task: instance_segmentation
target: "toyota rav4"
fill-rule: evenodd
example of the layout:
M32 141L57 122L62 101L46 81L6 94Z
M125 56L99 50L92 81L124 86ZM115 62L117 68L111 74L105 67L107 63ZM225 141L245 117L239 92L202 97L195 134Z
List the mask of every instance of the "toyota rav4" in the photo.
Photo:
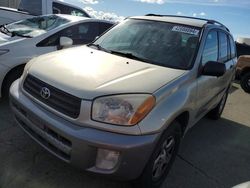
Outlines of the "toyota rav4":
M186 131L207 114L214 119L218 119L221 115L226 102L232 79L235 74L236 56L234 40L228 29L221 23L211 20L177 16L151 15L128 18L88 45L51 53L31 60L26 66L22 76L12 86L10 92L10 102L16 121L25 132L48 151L64 161L89 172L105 175L124 180L135 180L142 187L159 187L168 173L177 153L180 142Z

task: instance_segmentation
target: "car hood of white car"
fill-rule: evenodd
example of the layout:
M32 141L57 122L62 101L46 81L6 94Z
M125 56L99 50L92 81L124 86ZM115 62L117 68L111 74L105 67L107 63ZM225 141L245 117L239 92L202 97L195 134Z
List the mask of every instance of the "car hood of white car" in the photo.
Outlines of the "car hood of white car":
M164 67L142 62L104 52L102 51L96 50L86 46L81 46L44 55L32 60L28 69L28 73L45 82L59 89L83 99L92 99L99 96L114 94L129 93L152 93L166 84L179 77L187 71Z
M23 38L17 36L11 37L7 35L0 32L0 45L3 44L7 43L8 42L15 41Z

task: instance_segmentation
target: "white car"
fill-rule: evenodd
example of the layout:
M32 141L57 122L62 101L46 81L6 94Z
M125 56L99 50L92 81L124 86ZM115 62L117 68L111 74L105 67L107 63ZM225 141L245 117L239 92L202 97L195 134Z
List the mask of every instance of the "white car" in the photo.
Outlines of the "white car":
M90 18L66 15L46 15L44 16L39 16L17 22L7 25L0 26L0 92L0 98L3 97L8 96L10 86L12 82L21 76L25 64L34 57L74 45L86 44L91 42L114 24L112 22Z

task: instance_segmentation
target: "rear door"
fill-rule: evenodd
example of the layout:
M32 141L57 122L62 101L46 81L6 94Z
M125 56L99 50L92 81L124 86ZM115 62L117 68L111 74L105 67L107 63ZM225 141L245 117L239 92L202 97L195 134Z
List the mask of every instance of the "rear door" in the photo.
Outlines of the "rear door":
M222 77L200 75L197 82L198 86L197 93L197 105L198 111L196 117L202 116L215 106L220 100L228 87L232 79L232 72L234 68L233 62L231 58L231 51L229 38L227 33L223 31L214 29L208 33L206 40L205 46L202 54L201 67L203 67L207 62L212 61L215 63L225 63L226 67L226 72Z
M231 58L231 48L229 35L225 32L223 31L219 31L219 59L218 61L225 64L227 72L221 77L219 85L223 88L228 88L235 74L235 64L233 58Z
M197 101L196 103L198 111L197 110L196 118L198 118L204 115L211 106L213 102L215 96L220 92L221 92L221 87L219 86L220 78L215 77L213 76L209 76L199 75L197 82ZM200 69L208 62L211 61L217 62L219 57L219 38L218 33L216 29L214 29L209 32L206 37L206 40L204 48L202 54Z

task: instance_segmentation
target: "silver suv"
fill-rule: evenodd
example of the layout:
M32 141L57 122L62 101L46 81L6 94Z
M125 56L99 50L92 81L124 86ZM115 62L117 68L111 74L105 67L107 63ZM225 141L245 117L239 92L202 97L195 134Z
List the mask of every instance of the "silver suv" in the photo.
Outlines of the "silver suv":
M207 114L214 119L219 119L226 102L231 82L234 77L236 61L235 44L232 36L225 26L216 21L186 17L151 15L128 18L97 39L94 43L41 56L30 61L26 66L22 77L13 84L10 91L10 103L17 122L23 130L48 151L64 161L84 170L125 180L135 180L141 187L159 187L165 178L175 158L181 139L187 130Z

